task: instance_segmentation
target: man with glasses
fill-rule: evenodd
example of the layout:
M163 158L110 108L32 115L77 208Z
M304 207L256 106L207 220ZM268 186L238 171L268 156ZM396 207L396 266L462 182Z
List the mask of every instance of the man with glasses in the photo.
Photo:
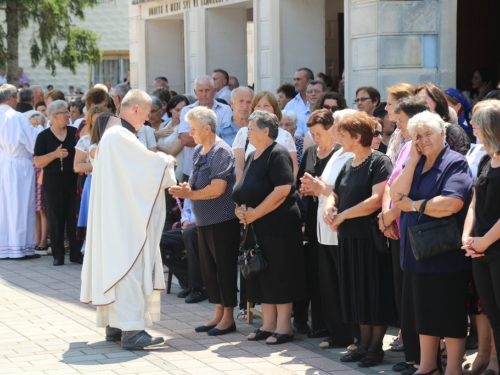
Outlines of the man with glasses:
M309 105L306 109L299 117L297 127L299 128L296 130L302 129L301 133L305 135L309 131L307 127L307 121L311 114L312 110L315 106L320 97L327 91L325 84L322 82L317 80L309 81L306 87L306 98Z
M375 88L371 86L364 86L356 89L356 98L354 102L357 106L358 110L361 111L366 112L368 115L373 116L373 113L378 105L380 104L380 99L381 97L379 91Z
M29 258L40 257L35 254L35 176L32 161L32 156L36 138L43 127L37 128L33 127L25 115L15 111L18 92L16 86L5 84L0 87L0 213L0 259L9 258Z
M294 78L294 82L295 92L298 94L285 106L285 110L295 111L300 119L303 114L306 110L310 109L310 105L306 97L306 92L307 84L314 79L314 74L310 69L306 68L299 68L295 73ZM294 136L303 137L307 131L307 128L305 124L301 124L299 120L298 128Z

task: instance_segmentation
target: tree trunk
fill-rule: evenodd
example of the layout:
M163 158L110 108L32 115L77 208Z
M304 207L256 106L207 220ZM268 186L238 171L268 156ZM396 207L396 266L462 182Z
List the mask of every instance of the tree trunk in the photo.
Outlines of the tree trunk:
M18 79L19 60L19 56L18 52L19 48L19 33L20 29L19 26L18 11L17 7L13 1L7 1L5 13L7 26L7 46L8 50L7 63L7 79L8 83L18 87L19 77Z

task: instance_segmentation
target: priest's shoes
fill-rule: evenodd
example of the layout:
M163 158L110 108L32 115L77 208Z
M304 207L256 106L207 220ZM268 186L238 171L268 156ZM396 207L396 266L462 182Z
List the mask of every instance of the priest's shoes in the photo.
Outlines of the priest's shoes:
M64 258L62 259L54 259L53 261L53 265L55 266L59 266L64 265Z
M154 338L150 335L144 330L140 331L122 331L121 342L121 348L129 350L139 350L151 346L160 344L164 342L164 339L161 337L156 337Z
M121 341L122 331L122 330L117 328L111 327L108 325L105 330L105 337L106 341Z

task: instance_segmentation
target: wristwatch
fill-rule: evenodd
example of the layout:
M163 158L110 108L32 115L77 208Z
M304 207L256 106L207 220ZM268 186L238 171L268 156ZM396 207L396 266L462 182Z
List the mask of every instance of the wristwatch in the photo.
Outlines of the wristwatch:
M412 201L412 210L413 212L417 212L416 205L417 201Z

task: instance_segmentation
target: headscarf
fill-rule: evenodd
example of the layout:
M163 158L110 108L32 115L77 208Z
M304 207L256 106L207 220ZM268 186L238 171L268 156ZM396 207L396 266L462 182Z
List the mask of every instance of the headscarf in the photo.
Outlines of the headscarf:
M453 97L457 102L461 104L463 110L459 117L459 123L462 127L467 126L468 128L468 122L471 117L472 106L470 102L466 99L461 91L457 89L452 88L448 88L445 92L448 96Z

